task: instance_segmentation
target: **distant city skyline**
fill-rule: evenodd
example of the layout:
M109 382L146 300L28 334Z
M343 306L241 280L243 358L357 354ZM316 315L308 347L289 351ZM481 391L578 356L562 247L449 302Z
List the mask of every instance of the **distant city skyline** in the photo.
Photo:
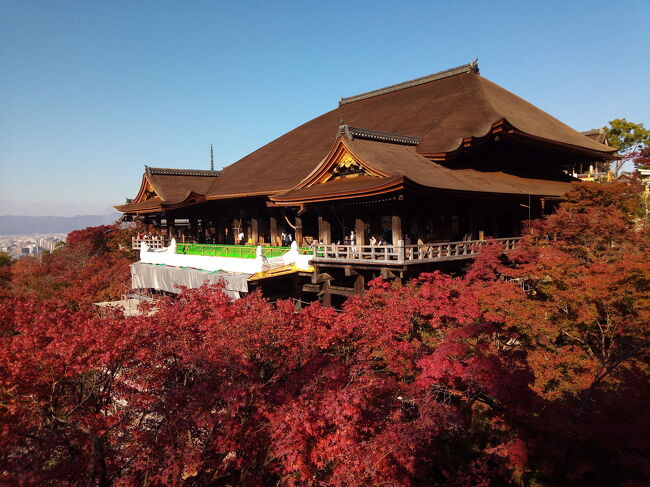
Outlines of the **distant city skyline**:
M326 2L241 3L144 1L68 2L4 1L0 7L0 62L4 68L0 81L0 215L53 215L66 216L110 213L112 206L136 195L144 164L157 167L210 168L210 144L214 144L216 169L231 163L310 119L336 107L339 99L469 62L478 56L482 75L536 105L579 131L597 128L620 116L650 126L650 29L650 4L647 0L571 2L407 2Z

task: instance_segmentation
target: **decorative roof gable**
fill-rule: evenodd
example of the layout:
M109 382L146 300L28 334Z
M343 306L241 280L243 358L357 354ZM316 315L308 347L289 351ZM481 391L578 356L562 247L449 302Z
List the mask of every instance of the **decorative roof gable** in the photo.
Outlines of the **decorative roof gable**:
M345 143L345 138L339 135L332 150L321 162L311 174L297 185L296 188L303 188L325 183L332 180L362 176L375 177L386 177L386 174L372 167L352 153Z

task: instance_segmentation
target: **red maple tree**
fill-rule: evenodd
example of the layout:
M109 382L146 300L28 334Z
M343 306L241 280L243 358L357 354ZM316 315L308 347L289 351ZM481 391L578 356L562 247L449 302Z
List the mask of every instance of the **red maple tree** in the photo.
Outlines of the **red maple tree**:
M398 286L377 278L365 294L348 299L340 313L315 303L297 313L290 301L267 302L258 292L233 302L216 287L185 291L177 298L162 298L140 316L127 318L116 313L100 317L84 304L115 293L111 265L119 277L129 262L112 243L114 230L99 228L69 236L67 247L40 262L31 260L12 264L12 276L0 315L0 483L30 485L181 485L185 486L268 485L484 485L641 485L649 477L646 401L650 399L648 353L650 300L649 233L637 216L638 193L631 186L611 185L578 185L554 215L530 224L519 248L505 257L497 243L487 244L464 277L454 277L435 272Z

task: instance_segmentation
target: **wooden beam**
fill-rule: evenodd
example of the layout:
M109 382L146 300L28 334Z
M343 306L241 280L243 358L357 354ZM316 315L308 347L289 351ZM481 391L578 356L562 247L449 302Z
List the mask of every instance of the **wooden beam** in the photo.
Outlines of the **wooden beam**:
M318 293L320 292L321 288L318 284L313 284L305 283L307 284L303 284L302 289L303 292L307 292Z
M341 286L328 286L327 291L328 293L332 295L349 296L356 294L355 289Z
M321 283L325 281L329 281L334 279L333 278L330 274L326 273L316 273L311 276L311 280L312 284L316 284Z
M380 274L382 278L386 280L393 279L397 278L398 276L393 270L386 268L381 268L380 270Z
M360 274L350 265L346 265L344 268L344 272L345 276L349 277L352 276L356 276Z

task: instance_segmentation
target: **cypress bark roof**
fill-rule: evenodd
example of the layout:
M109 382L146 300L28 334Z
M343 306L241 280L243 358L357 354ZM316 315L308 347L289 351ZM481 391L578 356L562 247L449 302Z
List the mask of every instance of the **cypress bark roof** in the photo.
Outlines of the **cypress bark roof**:
M393 134L404 134L421 139L416 149L417 153L433 158L443 159L456 153L462 146L464 140L485 137L498 125L506 124L516 133L576 153L576 157L610 158L616 149L596 142L519 97L491 82L467 66L449 70L445 76L434 75L344 100L340 106L294 129L224 169L220 177L213 182L207 198L222 198L233 192L240 194L271 194L291 189L310 173L329 151L341 120L351 126Z
M304 180L291 190L270 196L271 200L280 204L302 203L306 202L347 197L362 197L394 191L408 185L413 185L444 190L480 193L519 194L528 194L542 196L561 196L570 189L571 178L567 177L560 180L552 180L525 178L496 171L481 171L470 169L455 170L447 168L418 154L413 146L359 139L348 140L344 137L339 137L328 157ZM330 161L343 150L350 154L365 167L381 177L373 177L367 175L329 180L324 183L319 183L319 176L329 169Z
M303 124L220 171L212 171L147 168L140 192L132 204L115 207L120 211L143 211L143 201L154 196L160 198L160 208L191 204L203 199L223 199L248 196L270 196L301 189L300 183L317 168L330 152L333 142L340 134L342 119L345 135L354 141L354 150L362 152L379 167L387 166L387 175L430 187L469 191L484 191L510 193L558 194L565 183L522 178L502 173L485 173L469 170L451 170L431 162L451 158L459 154L463 148L498 132L560 150L577 160L605 160L614 158L616 149L605 145L573 129L531 104L479 75L477 65L472 63L435 74L343 99L337 108ZM360 182L335 183L351 188ZM362 184L373 186L374 181Z

